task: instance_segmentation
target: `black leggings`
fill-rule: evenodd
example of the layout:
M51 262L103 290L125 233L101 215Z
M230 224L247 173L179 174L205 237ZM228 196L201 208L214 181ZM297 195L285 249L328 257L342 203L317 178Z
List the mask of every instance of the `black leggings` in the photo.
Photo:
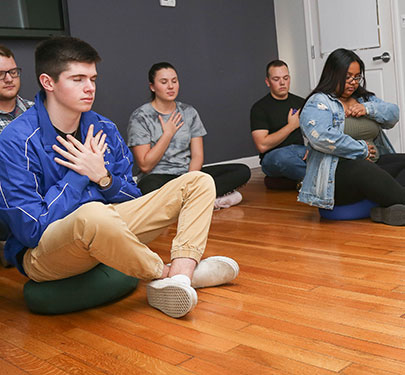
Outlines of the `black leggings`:
M243 164L221 164L204 167L200 170L212 176L214 180L216 188L217 196L218 197L230 192L247 183L251 175L250 168ZM138 186L144 195L159 188L172 179L179 177L179 175L161 174L150 174L141 178L138 184Z
M376 164L367 160L357 160L339 159L335 175L335 205L341 205L349 204L366 199L372 201L383 207L387 207L396 204L405 204L405 154L389 154L381 156Z

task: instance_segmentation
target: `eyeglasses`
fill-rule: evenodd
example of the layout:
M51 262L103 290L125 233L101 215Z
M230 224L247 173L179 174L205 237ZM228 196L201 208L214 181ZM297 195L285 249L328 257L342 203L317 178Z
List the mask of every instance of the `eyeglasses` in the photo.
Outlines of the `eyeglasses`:
M16 78L20 76L21 74L21 68L17 68L19 67L15 68L14 68L7 71L0 71L0 80L4 80L6 78L7 72L12 78Z
M346 76L346 82L348 83L352 83L354 81L359 84L363 81L363 76Z

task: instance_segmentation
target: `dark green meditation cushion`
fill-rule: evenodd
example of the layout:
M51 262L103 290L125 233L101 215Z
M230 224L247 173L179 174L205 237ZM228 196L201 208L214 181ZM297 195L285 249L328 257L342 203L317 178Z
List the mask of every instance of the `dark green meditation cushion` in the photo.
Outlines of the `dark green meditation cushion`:
M24 297L28 307L32 312L43 314L59 314L72 312L87 309L113 301L122 297L135 289L139 279L124 274L114 269L103 264L99 264L88 272L68 278L59 280L38 283L31 280L24 285Z

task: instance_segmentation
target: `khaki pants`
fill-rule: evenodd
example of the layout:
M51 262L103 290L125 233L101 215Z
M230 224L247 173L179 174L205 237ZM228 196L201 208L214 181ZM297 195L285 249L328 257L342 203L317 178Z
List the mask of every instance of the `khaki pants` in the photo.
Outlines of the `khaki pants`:
M85 272L96 266L100 262L112 267L126 274L143 279L152 279L161 277L163 270L163 260L145 244L154 239L168 226L178 221L177 233L172 242L171 259L183 257L195 259L198 264L205 249L215 198L215 187L211 177L201 172L190 172L165 184L162 188L134 200L115 204L105 204L98 202L92 202L85 204L66 217L50 224L43 234L37 247L27 251L23 260L23 267L29 278L38 282L65 278Z

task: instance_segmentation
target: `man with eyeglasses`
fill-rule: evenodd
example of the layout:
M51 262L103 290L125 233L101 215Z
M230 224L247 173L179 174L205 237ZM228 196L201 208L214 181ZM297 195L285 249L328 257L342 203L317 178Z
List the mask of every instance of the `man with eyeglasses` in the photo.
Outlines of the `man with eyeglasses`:
M20 77L21 69L17 67L12 51L3 45L0 45L0 132L13 120L32 106L35 103L22 98L18 94L20 87ZM4 259L4 241L0 241L0 263L6 267L11 265ZM7 231L0 221L0 239L4 238Z
M270 177L284 177L298 182L302 180L305 175L306 166L305 157L306 150L301 132L299 126L299 110L302 106L304 102L303 98L289 92L290 84L290 76L288 66L284 61L278 60L274 60L267 65L265 82L271 91L268 94L254 104L251 110L250 117L251 130L254 143L260 154L260 160L263 172Z
M12 121L32 106L34 103L28 100L22 98L18 95L20 88L20 80L21 68L17 67L12 51L3 45L0 45L0 132Z

